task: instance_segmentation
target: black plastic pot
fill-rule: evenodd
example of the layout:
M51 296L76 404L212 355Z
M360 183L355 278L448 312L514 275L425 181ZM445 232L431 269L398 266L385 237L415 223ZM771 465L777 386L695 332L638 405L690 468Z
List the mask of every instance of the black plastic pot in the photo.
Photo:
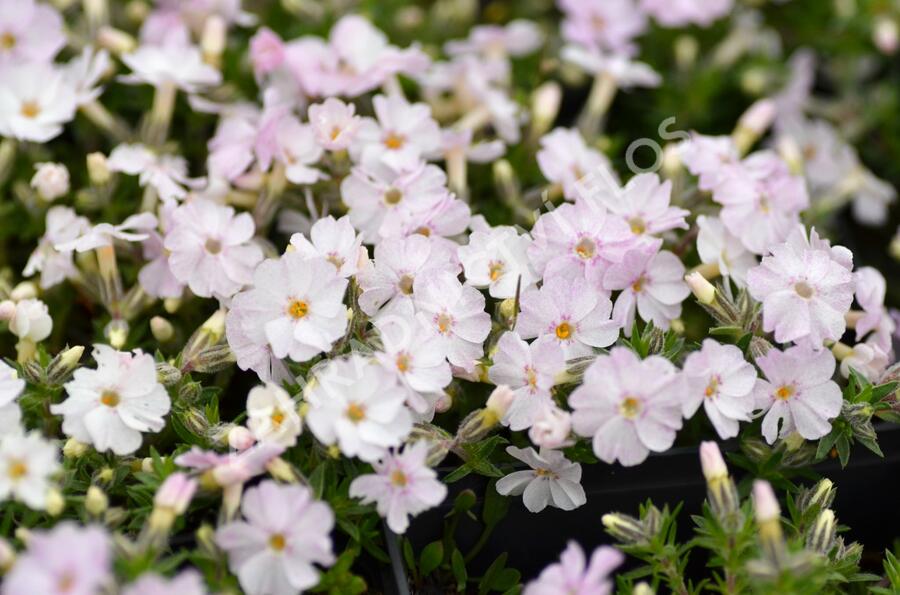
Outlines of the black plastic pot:
M583 484L587 497L586 505L570 512L549 508L535 515L526 510L520 497L512 497L508 514L494 530L485 546L469 565L469 575L480 575L503 551L508 553L507 567L519 569L525 582L536 576L548 564L557 559L569 540L577 540L588 552L599 545L613 542L603 531L600 518L606 512L637 514L639 504L650 498L657 506L685 503L679 518L679 532L687 537L691 524L690 515L700 513L706 491L696 447L685 447L650 456L642 465L628 468L606 464L584 465ZM833 507L841 524L850 526L844 538L865 545L864 565L877 572L884 551L900 533L900 507L896 506L900 475L900 426L879 427L879 441L885 456L884 460L858 444L846 469L841 469L838 461L827 461L815 466L815 471L836 483L837 494ZM472 489L482 500L489 481L485 477L469 476L453 484L443 505L414 519L406 535L411 541L415 552L443 536L443 521L457 494L464 489ZM393 566L386 572L385 593L400 595L410 593L398 537L387 531L388 547ZM456 534L460 550L467 551L480 536L480 525L461 521Z

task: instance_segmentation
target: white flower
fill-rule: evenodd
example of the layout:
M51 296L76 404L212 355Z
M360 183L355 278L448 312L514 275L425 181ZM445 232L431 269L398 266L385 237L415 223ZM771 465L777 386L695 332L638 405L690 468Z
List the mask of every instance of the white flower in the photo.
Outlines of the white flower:
M158 155L142 144L119 144L111 153L107 162L110 170L139 176L139 183L142 187L148 185L154 188L162 200L167 201L184 198L187 194L185 186L196 188L200 187L204 181L189 178L187 174L188 170L187 161L182 157L174 155Z
M36 248L30 257L23 272L24 276L29 277L38 272L41 272L40 285L43 289L47 289L78 273L73 261L72 249L61 251L54 247L58 244L66 244L73 241L85 233L90 229L90 222L85 218L77 215L73 209L65 206L53 206L47 212L46 217L45 232Z
M310 406L306 419L310 429L319 441L327 445L337 444L344 455L350 457L356 456L365 461L372 462L382 457L390 447L399 446L412 429L412 416L405 404L406 394L394 377L381 366L359 355L353 355L348 358L331 360L315 377L315 381L306 391L306 399Z
M53 246L60 252L71 251L84 252L93 250L99 247L112 245L116 239L128 242L140 242L146 240L149 236L149 232L156 228L158 222L154 214L144 212L130 216L119 224L101 223L93 226L75 239L70 241L57 243Z
M274 442L285 447L294 446L302 430L302 422L297 410L297 406L286 391L274 383L268 383L261 386L256 386L249 392L247 400L247 425L257 440Z
M428 446L423 440L405 447L402 453L391 453L372 465L376 473L362 475L353 480L349 489L350 496L360 498L364 504L376 502L378 514L387 520L388 525L394 533L403 534L409 526L409 518L440 504L446 496L447 488L437 477L437 473L426 465L425 460L428 453Z
M319 180L328 178L326 174L311 166L319 161L323 153L323 148L318 144L311 126L307 124L302 124L295 118L287 118L279 124L276 135L279 159L285 166L285 175L287 179L295 184L312 184Z
M9 331L21 339L27 339L37 343L47 338L52 331L53 323L46 304L40 300L33 298L17 301L13 318L9 322Z
M64 385L69 398L61 403L51 405L51 413L64 416L62 428L65 434L85 443L91 443L100 452L109 450L118 455L132 454L141 446L142 432L160 432L165 426L164 416L170 411L171 403L167 390L159 383L153 357L138 350L131 353L117 351L106 345L94 345L93 356L97 363L97 369L80 368L75 371L73 379Z
M122 61L134 72L130 75L121 76L120 81L132 84L144 83L156 86L171 84L187 93L196 93L221 82L221 73L203 61L200 50L196 46L173 45L153 45L143 44L135 51L121 56Z
M441 146L441 138L440 127L431 116L431 109L427 104L421 103L410 104L401 93L387 96L377 95L372 101L377 119L363 118L356 133L355 140L351 148L351 154L356 162L363 162L373 159L383 160L392 167L407 170L411 169L422 159L439 150Z
M63 20L58 11L47 3L39 3L32 0L1 0L0 5L0 65L18 64L30 62L39 63L51 62L56 54L66 45L66 37L63 27Z
M26 384L24 380L18 377L17 371L5 363L4 361L0 360L0 407L6 406L15 402L15 401L24 390Z
M580 507L587 501L581 482L582 471L580 464L569 461L562 452L542 448L539 453L532 448L523 449L511 446L505 450L511 456L529 465L531 470L514 472L497 481L496 488L501 495L523 495L523 502L529 511L535 513L542 511L547 505L567 511Z
M717 217L709 217L701 215L696 218L699 231L697 238L697 250L702 262L706 264L715 264L718 268L721 275L730 277L739 286L745 286L747 272L758 264L755 255L747 251L740 239L731 234Z
M59 469L58 448L52 443L44 439L37 430L26 435L16 434L7 435L0 439L0 501L13 497L33 509L42 510L46 507L46 496L51 483L48 478Z
M73 119L77 108L74 91L66 81L62 73L46 62L45 63L17 64L0 70L0 135L11 137L21 140L42 143L47 142L61 133L64 124Z
M469 238L469 244L458 248L458 255L464 269L467 284L480 289L488 287L491 296L499 299L514 297L519 289L523 291L533 285L539 279L526 254L532 239L527 235L519 235L512 226L500 226L484 231L473 231Z
M68 193L70 181L68 170L64 164L58 163L43 162L35 164L36 173L30 181L30 185L37 190L38 194L46 201L52 201Z
M356 234L355 230L351 224L348 216L344 216L337 220L330 215L316 221L312 226L309 232L309 240L301 233L296 233L291 236L290 243L301 254L307 257L320 256L330 262L337 270L340 276L346 278L356 274L359 270L359 266L367 257L367 252L362 246L362 238Z
M297 362L307 361L322 352L330 350L334 342L344 335L348 322L343 299L349 281L338 276L333 265L321 257L306 258L297 252L287 252L278 259L268 259L258 266L253 274L253 287L233 297L232 310L248 316L261 329L275 357L282 358L288 357Z
M849 378L851 369L855 370L864 377L871 382L876 382L891 361L887 354L877 345L870 342L859 343L852 347L852 351L841 360L840 370L843 377Z

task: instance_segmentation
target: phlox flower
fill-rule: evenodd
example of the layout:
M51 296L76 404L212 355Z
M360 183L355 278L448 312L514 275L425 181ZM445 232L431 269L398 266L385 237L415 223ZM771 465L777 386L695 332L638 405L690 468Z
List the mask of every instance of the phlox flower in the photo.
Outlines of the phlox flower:
M694 24L704 27L708 27L715 21L729 14L733 7L733 0L640 0L640 8L664 27L677 28Z
M445 239L465 233L471 219L471 210L468 204L452 194L447 194L425 210L401 210L387 232L390 237L405 237L415 234L431 237L437 242L441 242L455 251L458 246L457 241Z
M181 283L186 283L193 293L200 297L231 296L251 281L254 268L263 258L262 250L252 242L256 227L249 213L236 214L233 208L217 204L205 199L196 199L181 205L172 214L171 228L167 232L164 242L165 249L170 252L169 265L172 273Z
M563 348L566 359L592 355L594 347L607 347L617 340L620 326L611 320L612 304L607 296L596 291L580 278L568 279L558 276L548 278L539 289L533 288L526 291L520 297L521 311L518 316L515 330L524 340L539 337L549 337Z
M527 251L532 239L527 235L519 235L512 226L500 226L484 231L474 231L470 234L468 245L458 247L458 256L464 270L467 284L477 288L488 288L490 296L501 299L515 297L517 290L522 291L533 285L539 278L528 260Z
M360 498L363 504L375 502L379 516L386 519L388 526L394 533L403 534L409 526L409 518L438 505L444 500L447 494L447 486L437 478L437 473L428 466L425 461L428 453L428 444L422 440L405 447L402 452L388 454L379 461L372 463L375 473L359 475L350 485L349 492L351 497Z
M313 587L319 582L320 573L316 566L328 567L335 562L330 534L334 524L334 514L326 503L315 500L310 489L300 485L280 485L272 481L265 481L256 486L248 489L243 498L241 509L243 519L220 526L215 535L215 541L228 555L229 568L237 575L242 588L250 595L291 595Z
M795 346L783 351L774 348L755 360L766 377L757 380L754 392L757 407L767 410L762 426L762 433L769 444L773 444L777 437L785 437L795 431L808 440L813 440L823 437L831 431L830 420L840 413L843 400L840 388L832 379L835 368L835 359L829 350L814 351L805 346Z
M189 451L178 456L175 460L176 465L197 470L208 475L216 485L224 488L226 501L229 497L229 492L234 493L239 499L243 484L265 472L267 465L284 451L285 447L274 442L269 441L257 443L242 451L223 454L210 451L205 451L196 446L192 447Z
M730 173L729 169L723 166L739 164L740 158L736 145L730 136L709 136L692 133L691 137L678 145L679 156L691 174L698 176L700 190L711 191L726 179Z
M46 509L46 495L52 484L50 477L60 469L58 446L43 438L39 431L33 431L27 434L14 433L5 435L0 438L0 502L12 498L25 503L30 509L41 510Z
M542 405L538 410L534 418L533 424L529 430L529 438L534 445L542 448L555 449L562 448L571 444L569 440L571 429L571 414L551 403Z
M106 345L99 344L94 346L92 355L98 365L96 369L78 368L70 381L64 385L68 398L61 403L51 405L50 410L54 415L63 415L62 432L81 442L92 444L99 453L109 450L118 455L132 454L141 446L142 432L160 432L165 426L164 417L172 406L167 390L158 381L154 357L137 350L130 352L119 352Z
M670 205L671 193L671 181L661 182L657 174L643 173L635 176L627 183L621 191L613 192L601 192L591 196L585 196L585 200L598 200L611 213L619 216L627 221L634 236L655 235L677 228L688 229L685 218L690 212Z
M892 338L896 325L884 305L886 293L886 280L880 272L872 267L861 267L854 272L855 290L855 299L863 310L863 314L855 323L855 332L858 340L871 333L867 341L879 347L883 352L889 352L892 347Z
M545 568L537 578L526 585L522 595L557 595L561 593L570 593L574 595L610 595L613 591L613 582L610 578L611 572L623 562L624 554L609 546L598 547L592 554L588 562L581 547L575 541L570 541L560 558L560 562L552 564Z
M504 26L492 25L479 25L472 28L468 37L464 40L449 41L445 45L445 49L448 55L453 56L464 54L479 54L489 59L498 55L524 56L531 53L540 47L544 39L542 32L536 23L522 19L515 19Z
M307 361L324 351L330 350L334 342L343 336L347 326L346 308L343 301L348 283L346 279L339 277L333 265L321 257L307 258L296 252L288 252L277 259L269 259L260 264L253 274L253 286L235 296L232 303L232 309L248 313L262 329L275 357L282 358L288 357L297 362Z
M442 129L441 151L448 162L456 155L461 155L468 161L475 163L489 163L498 159L504 154L506 147L503 141L497 139L490 141L474 141L472 129L457 130L453 129Z
M199 48L192 46L154 45L142 44L135 51L121 55L122 61L132 70L132 74L120 76L118 80L130 84L147 84L157 87L170 84L186 93L196 93L219 84L222 79L220 72L204 62Z
M628 251L621 262L611 265L603 279L603 286L608 290L621 290L616 299L612 317L623 329L626 336L630 336L636 312L646 321L651 321L659 328L668 329L670 321L681 315L681 302L690 294L690 290L683 280L685 269L678 257L667 251L658 251L652 247L643 247Z
M164 236L155 230L149 230L147 239L143 241L142 248L143 256L146 262L139 272L138 279L141 286L148 295L160 298L179 298L183 293L185 284L177 279L173 274L169 265L169 253L164 246ZM160 227L163 232L171 226L172 212L178 207L174 201L160 205Z
M626 89L637 87L658 87L662 81L662 76L646 63L633 60L624 52L615 52L609 53L583 47L579 45L568 45L563 48L560 55L563 60L573 64L596 77L601 76L611 78L619 88Z
M412 416L405 404L406 393L392 374L376 363L360 355L353 355L348 358L331 360L315 376L315 382L308 386L305 396L310 406L306 421L310 429L319 441L327 445L337 444L343 454L348 457L358 457L365 462L372 462L382 457L390 447L399 446L412 429Z
M66 44L66 37L63 28L63 20L58 11L49 4L32 0L2 0L0 4L0 65L7 65L17 63L47 63L52 61L54 57Z
M286 391L273 382L251 388L247 398L247 425L256 440L274 442L287 448L295 445L298 437L302 430L302 421L297 411L297 406Z
M396 169L379 159L369 159L364 163L353 168L350 175L341 182L341 197L349 208L350 220L368 243L376 243L382 238L400 235L398 229L408 215L428 211L448 196L446 175L439 167L422 163L407 171Z
M614 347L609 354L599 356L585 372L584 381L569 397L569 405L573 408L572 421L574 431L581 436L592 437L593 450L597 457L610 464L617 460L624 466L633 466L644 462L650 451L663 452L672 446L677 431L682 426L682 414L679 377L673 364L660 356L653 355L641 361L633 351L623 347Z
M386 96L378 95L372 100L377 120L367 117L363 118L356 133L354 143L350 146L351 155L357 162L369 159L382 159L392 167L399 169L408 170L416 166L421 159L438 153L441 146L442 138L439 125L431 116L431 108L426 104L420 103L410 104L402 95L395 94Z
M44 143L59 135L65 124L73 119L77 108L76 95L62 72L49 63L17 63L0 69L0 135L15 138L22 141L30 141ZM18 9L9 7L6 13L10 18L18 14Z
M565 370L566 365L563 348L555 338L549 335L544 335L529 345L514 332L505 332L497 343L497 351L493 357L493 363L488 372L490 380L498 386L505 385L513 389L515 396L503 419L503 423L516 432L531 427L544 406L554 404L549 391L556 383L556 376Z
M170 201L184 198L187 194L185 187L192 188L198 188L203 184L203 180L189 178L187 162L182 156L164 154L160 156L142 144L119 144L111 153L107 161L110 171L121 172L134 176L139 176L139 184L143 187L148 185L154 188L163 201Z
M840 367L841 375L846 378L850 377L851 369L855 369L860 374L871 382L877 382L883 372L891 361L887 353L873 341L858 343L852 347L850 353L842 358Z
M149 232L157 227L158 221L155 215L145 212L129 216L121 224L100 223L90 227L74 240L57 243L53 246L59 251L69 251L86 252L100 247L113 245L116 239L125 242L141 242L149 238Z
M0 360L0 409L14 403L24 390L26 385L25 381L19 377L16 369L8 365L4 361Z
M58 250L55 246L72 242L90 229L90 223L87 219L76 214L74 210L65 206L53 206L46 212L45 231L39 242L37 247L28 259L22 275L29 277L40 272L40 285L42 289L48 289L69 278L76 276L78 272L73 261L73 250Z
M68 193L70 188L70 177L69 172L65 165L61 163L45 162L35 164L35 173L30 182L30 186L34 188L40 198L48 202L51 202L60 197Z
M452 273L439 272L431 274L417 276L414 282L414 303L420 320L429 332L440 338L450 363L469 372L474 370L477 360L483 356L483 343L490 332L491 326L490 316L485 310L486 301L483 294L476 289L462 284Z
M341 277L347 278L358 273L360 263L364 262L367 257L367 251L362 246L362 238L357 235L347 216L336 219L330 215L316 221L311 227L309 233L309 239L301 233L296 233L291 236L290 243L296 249L298 253L308 258L319 256L325 259L333 265Z
M611 263L620 261L627 250L635 245L629 224L621 217L608 213L606 209L592 201L581 200L573 204L564 204L550 212L541 215L532 229L533 242L528 249L528 254L535 269L545 280L557 275L585 277L595 288L602 289L603 275Z
M580 507L587 501L581 482L582 469L580 464L569 461L562 452L543 448L538 453L532 448L518 448L510 445L505 451L512 457L530 466L530 470L516 471L498 480L496 484L496 491L502 495L523 496L523 503L530 512L535 513L542 511L548 506L567 511Z
M840 340L846 327L845 316L853 301L854 281L846 259L853 257L842 247L832 248L811 231L809 241L804 229L798 226L786 242L771 247L771 254L762 258L761 264L748 272L747 283L750 294L763 304L763 327L766 332L774 331L776 340L780 343L803 341L814 349L821 349L824 340Z
M286 365L281 359L275 356L266 336L264 327L258 324L259 317L258 312L250 308L234 307L234 301L226 316L225 334L229 347L235 355L237 366L243 370L250 369L257 373L261 381L266 382L271 381L280 382L292 377ZM238 302L244 301L242 297Z
M2 589L4 594L14 595L28 593L40 593L44 595L90 595L111 587L112 575L112 543L105 529L98 525L78 526L74 521L63 521L50 530L35 530L30 535L27 549L18 559L4 579Z
M200 573L193 569L188 569L181 572L173 578L168 579L156 573L146 572L133 582L123 588L122 595L166 595L170 593L177 593L181 595L206 595L208 591Z
M599 48L612 51L624 51L633 52L635 48L633 39L643 33L647 27L646 15L640 11L633 0L558 0L558 4L564 15L561 27L562 35L567 41L594 48Z
M459 265L454 262L455 255L434 239L420 235L414 235L404 238L388 238L378 244L374 251L374 262L363 266L357 275L357 281L362 292L358 299L361 310L370 316L376 315L379 310L394 303L411 300L413 296L414 282L418 276L430 273L445 272L456 276L459 272Z
M696 241L698 253L703 264L716 264L721 275L730 278L739 286L743 287L746 283L747 272L758 263L755 255L747 250L739 239L731 234L717 217L711 217L700 215L696 221L699 230Z
M739 421L750 421L755 405L753 392L757 376L754 367L746 361L740 349L732 345L723 345L712 339L705 339L700 350L692 352L685 361L683 368L683 375L686 391L682 403L683 413L686 418L693 416L702 403L707 416L722 439L732 438L738 435Z
M254 73L258 79L276 70L285 62L285 46L283 41L277 34L265 26L259 28L250 40L249 50L250 58L253 67Z
M281 122L276 135L278 147L277 159L285 165L285 177L294 184L311 184L328 177L322 171L313 167L320 159L323 153L323 149L318 143L313 130L310 125L300 123L296 118L291 117L285 119Z
M720 218L727 229L741 240L747 249L757 254L764 254L770 246L784 240L798 221L798 214L810 204L805 183L801 177L791 174L786 163L776 154L770 151L760 151L749 156L738 164L725 168L721 181L713 190L713 199L723 205Z
M309 121L319 145L330 151L339 151L348 149L355 140L363 119L355 113L355 105L351 103L345 103L335 97L329 97L323 103L311 105L308 110Z
M15 305L15 311L8 325L9 331L20 339L26 339L36 343L45 340L50 334L53 327L53 321L49 313L47 305L41 300L34 298L29 298L18 301Z

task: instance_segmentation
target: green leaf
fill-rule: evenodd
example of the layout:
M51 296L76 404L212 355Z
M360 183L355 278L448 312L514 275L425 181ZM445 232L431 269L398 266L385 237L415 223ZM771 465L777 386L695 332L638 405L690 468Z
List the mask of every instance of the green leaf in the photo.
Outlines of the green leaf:
M453 509L450 514L458 514L470 510L475 504L477 500L475 492L470 489L461 491L454 500Z
M327 462L321 462L310 475L308 479L310 488L312 489L316 499L322 500L325 489L325 477Z
M420 556L419 566L420 574L423 577L428 575L440 565L444 555L443 544L441 541L434 541L424 547Z
M403 537L402 542L402 551L406 567L409 572L415 574L416 567L415 558L410 540Z
M829 453L842 433L840 429L836 427L834 427L829 434L820 439L818 445L816 453L816 459L824 459Z
M458 592L462 592L465 590L467 581L467 572L462 554L458 549L454 549L451 556L451 568L453 575L457 582L457 588Z
M837 441L835 445L838 453L842 468L848 464L850 455L850 446L848 437L842 434Z
M499 555L492 563L486 571L479 583L479 587L478 591L479 595L484 595L492 589L493 582L500 572L504 569L508 554L505 552Z

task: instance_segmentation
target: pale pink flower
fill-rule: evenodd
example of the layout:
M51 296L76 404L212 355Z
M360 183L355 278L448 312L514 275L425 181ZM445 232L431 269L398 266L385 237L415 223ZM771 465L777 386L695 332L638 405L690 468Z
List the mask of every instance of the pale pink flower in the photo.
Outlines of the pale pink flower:
M485 298L478 290L462 284L452 273L436 272L425 275L418 275L414 282L414 301L419 319L430 331L442 339L449 363L472 372L477 362L483 355L483 343L491 329L490 315L485 311Z
M315 500L309 487L298 485L280 485L272 481L265 481L256 486L248 489L243 498L241 510L244 519L232 522L220 527L215 533L215 542L228 554L229 568L238 576L241 586L248 595L291 594L312 588L319 582L320 572L316 566L328 567L335 562L330 534L334 526L334 514L328 504Z
M252 388L248 394L246 407L247 415L247 426L258 441L274 442L286 448L294 446L302 430L302 421L297 411L297 405L283 388L272 382Z
M120 76L119 80L128 84L148 84L153 86L172 85L186 93L196 93L220 84L222 77L220 72L204 62L200 49L195 46L168 45L160 46L143 44L133 52L121 55L122 61L132 70L132 74Z
M370 159L364 164L354 167L351 173L341 183L341 197L349 208L350 220L363 236L366 242L376 243L382 238L399 236L406 219L413 215L425 212L433 208L448 196L446 175L439 167L422 163L413 169L405 171L392 168L382 160Z
M749 156L738 164L724 168L721 181L713 190L713 199L724 206L719 216L727 229L741 240L747 249L757 254L764 254L770 246L784 240L797 223L799 213L810 204L805 183L802 177L791 174L785 162L776 154L770 151L760 151Z
M182 156L165 154L159 155L142 144L120 144L111 152L107 161L110 171L121 172L134 176L139 176L139 184L143 187L148 185L154 188L163 201L182 199L188 194L186 188L199 188L203 183L203 179L193 179L188 176L188 167L187 162Z
M357 457L366 462L373 462L384 456L389 448L399 446L412 430L412 416L405 403L407 394L394 375L373 360L354 354L347 358L330 360L315 376L315 382L307 389L305 397L310 407L306 417L307 424L317 439L325 445L337 444L343 454L348 457Z
M855 299L863 311L862 317L856 322L855 331L857 339L861 339L871 332L870 341L874 341L885 353L891 349L891 336L895 328L895 324L885 308L886 281L883 275L876 269L872 267L861 267L854 272L855 292Z
M419 235L413 235L406 238L389 238L376 245L374 252L374 264L362 267L357 276L357 281L362 292L358 299L360 307L367 315L374 316L381 309L397 301L412 300L415 279L420 275L432 272L446 272L455 276L459 274L460 268L454 261L454 255L441 244L431 238Z
M226 492L230 489L239 497L244 483L264 473L267 465L284 451L285 447L273 442L260 442L242 451L224 454L203 450L196 446L175 458L175 463L180 466L194 469L200 472L209 472L216 484L224 488Z
M622 347L614 347L609 354L599 356L585 372L584 381L569 397L569 405L573 408L572 421L574 431L581 436L592 437L593 449L598 458L610 464L617 460L624 466L632 466L643 462L650 452L664 452L672 446L678 429L683 425L680 394L680 380L675 366L663 357L653 355L641 361L632 350Z
M854 281L851 271L846 267L846 249L833 248L820 242L814 231L809 235L816 243L806 240L806 231L798 227L787 241L771 247L771 254L763 258L761 264L749 271L747 281L750 294L763 304L763 327L766 332L774 331L776 341L783 343L802 340L814 349L821 349L823 341L840 339L845 329L845 316L853 301Z
M532 448L518 448L510 445L505 451L512 457L531 466L530 470L516 471L498 480L496 484L496 491L502 495L523 496L523 503L530 512L536 513L545 509L548 505L568 512L586 503L586 496L581 483L582 470L580 464L569 461L561 451L542 448L538 453Z
M277 158L285 167L285 177L294 184L312 184L328 177L325 173L313 167L322 157L323 150L316 140L314 132L310 125L300 123L296 118L290 117L281 121L276 135L278 146Z
M106 345L96 344L92 355L97 364L97 369L81 368L75 370L73 378L64 387L68 396L63 402L51 405L50 410L55 415L63 415L62 432L81 442L92 444L98 452L109 450L118 455L132 454L141 446L143 432L158 433L165 427L164 417L171 409L171 400L165 388L158 381L154 357L139 350L131 352L119 352Z
M732 345L723 345L709 338L703 341L701 350L690 353L683 366L683 375L686 393L682 402L683 415L687 418L691 418L702 404L709 419L722 439L732 438L738 435L739 421L750 421L755 405L753 391L757 375L754 367L746 361L740 349Z
M708 27L715 21L729 14L733 7L733 0L640 0L640 8L664 27L676 28L688 26L694 24L703 27Z
M571 416L569 412L561 409L554 404L545 404L539 408L534 418L533 424L529 430L529 438L534 445L543 448L556 449L571 445L569 438L571 431Z
M112 580L112 543L107 533L99 524L80 527L73 521L63 521L50 530L35 530L30 535L26 552L19 556L9 573L5 575L2 589L3 595L35 594L50 595L90 595L104 591Z
M582 200L597 200L611 213L619 216L627 221L632 232L635 236L654 235L677 228L688 229L685 217L690 213L686 210L670 205L672 183L668 180L661 182L658 175L650 173L641 173L630 179L623 189L612 192L601 192L585 196Z
M392 221L393 225L387 228L387 232L390 237L405 237L415 234L431 237L436 241L455 251L458 246L458 242L444 239L459 235L465 232L471 219L471 210L469 205L452 194L448 194L425 210L403 210L398 213L398 217Z
M699 189L710 192L726 179L731 171L724 166L737 164L741 161L737 149L731 136L709 136L692 133L690 139L684 141L678 145L680 157L690 173L699 177Z
M521 311L518 316L515 330L522 338L549 337L563 348L566 359L592 355L595 347L606 347L615 342L619 334L619 325L611 320L612 304L606 295L595 290L580 278L568 279L558 276L547 279L540 289L533 288L523 293L520 299Z
M610 546L602 546L595 549L588 563L582 548L574 541L570 541L560 558L560 562L549 565L541 573L538 578L528 583L523 591L523 595L557 595L564 593L575 595L611 595L614 585L610 576L613 570L623 562L624 555Z
M505 385L513 389L515 396L503 419L504 425L508 425L514 432L530 428L544 406L554 404L549 392L556 383L556 378L566 367L564 351L557 339L545 334L529 345L514 332L505 332L497 343L497 350L493 357L493 364L489 370L489 379L497 385Z
M44 510L47 506L47 494L54 482L50 479L60 468L58 446L44 438L39 431L33 431L26 434L15 432L0 437L0 501L14 499L24 503L28 507L34 510Z
M399 453L390 453L372 465L376 473L360 475L350 484L349 495L355 498L360 498L363 504L376 503L378 514L387 521L388 526L394 533L403 534L409 526L409 517L416 516L424 511L437 506L444 500L447 494L447 486L437 478L437 473L428 466L425 461L428 454L428 445L423 441L419 441L407 446Z
M30 186L35 189L40 197L44 200L50 202L68 193L70 186L70 179L69 172L65 165L60 163L45 162L35 164L35 173L30 182Z
M250 41L250 57L256 77L260 78L278 69L285 60L285 48L283 40L268 27L260 27Z
M75 239L55 244L56 251L69 251L86 252L100 247L113 245L116 240L127 242L141 242L149 238L149 232L157 227L157 218L151 213L144 212L129 216L121 224L100 223L91 227Z
M330 151L339 151L348 149L355 140L362 121L360 117L355 114L355 105L351 103L345 103L338 99L329 96L323 103L311 105L308 110L308 117L318 142L322 147Z
M626 336L630 336L636 311L644 321L652 321L657 328L668 329L671 321L681 315L681 303L691 292L684 280L685 268L677 256L667 251L659 251L652 247L643 247L626 253L621 263L613 264L604 276L603 285L607 290L621 290L616 299L612 317L623 329Z
M251 369L256 372L262 382L273 381L279 382L292 378L290 371L282 360L274 355L265 333L264 326L259 325L257 312L249 308L234 307L234 301L226 316L226 337L229 347L235 355L237 366L243 370Z
M63 28L63 20L58 11L49 4L32 0L1 0L0 5L0 65L30 63L49 63L66 44L66 37Z
M560 55L564 61L574 64L584 71L597 77L602 76L611 78L618 88L625 89L636 87L658 87L662 82L662 77L648 64L631 59L627 54L620 52L609 53L583 47L579 45L568 45L563 48Z
M493 25L479 25L472 28L468 37L464 40L449 41L445 45L445 50L449 56L454 56L464 54L478 54L488 59L495 58L499 55L522 56L533 52L540 47L545 37L536 23L521 19L516 19L503 26Z
M871 340L863 343L858 343L852 347L852 351L841 360L840 370L843 377L849 378L851 369L855 370L871 382L877 382L884 370L891 362L886 352L878 345Z
M16 63L0 69L0 135L15 138L22 141L44 143L61 134L64 125L74 118L77 106L75 91L66 79L62 71L47 63ZM17 9L12 8L8 14L12 16L19 14Z
M200 573L193 569L188 569L181 572L173 578L166 578L158 574L151 572L144 573L134 582L124 587L121 595L167 595L171 593L177 593L181 595L206 595L208 591Z
M621 261L626 251L635 246L635 242L628 223L621 217L608 213L605 208L592 201L580 200L573 204L564 204L550 212L541 215L532 229L533 242L528 250L529 257L536 270L545 280L557 276L577 276L585 278L597 289L602 289L603 275L612 263Z
M747 250L739 239L731 234L717 217L699 215L696 220L699 230L696 241L698 253L703 264L716 264L721 275L732 279L738 286L743 287L746 283L746 276L748 271L758 264L756 256Z
M201 297L210 297L214 294L229 297L251 282L254 267L264 258L262 251L252 240L256 228L249 213L236 214L233 208L217 204L205 199L197 199L184 204L172 213L172 224L165 237L164 246L170 252L169 263L171 271L177 280L187 284L193 293Z
M577 182L591 174L595 174L599 171L612 172L609 159L599 151L588 146L579 132L575 129L557 128L540 138L541 147L536 154L538 164L543 175L551 182L561 185L566 198L573 201L577 195Z
M154 230L149 230L147 239L143 241L142 248L144 258L147 262L139 272L138 279L141 286L148 295L160 298L179 298L183 293L185 284L177 279L173 274L169 265L169 253L164 246L164 236ZM172 212L178 207L175 202L161 204L160 213L160 227L164 231L170 227Z
M90 229L90 222L85 218L80 216L71 208L64 206L54 206L48 210L46 216L45 231L36 248L29 258L23 273L24 277L29 277L40 271L40 285L42 289L48 289L65 280L79 274L73 262L73 249L59 250L54 246L67 244L73 241L85 233Z
M177 515L183 515L187 510L198 488L198 481L182 472L175 472L168 475L159 487L154 495L153 504L155 508L168 510Z
M334 342L343 337L348 323L343 299L349 282L338 275L333 265L321 257L308 258L296 252L287 252L279 258L266 260L257 267L252 276L252 287L236 295L232 302L232 309L245 312L255 319L255 323L262 328L274 356L300 362L307 361L322 352L330 350Z
M589 47L615 51L627 51L632 52L636 49L633 40L647 29L646 15L639 9L633 0L558 0L558 4L564 15L561 30L564 38L568 41Z
M777 437L785 437L795 431L808 440L813 440L823 437L831 431L830 420L840 413L843 400L840 388L832 379L835 368L835 359L829 350L814 351L805 346L794 346L782 352L774 347L763 356L756 358L756 362L765 375L765 379L758 379L754 391L757 407L767 410L762 426L762 433L769 444L773 444Z
M480 289L488 287L490 296L501 299L514 297L518 291L523 291L536 283L538 276L529 262L527 251L532 239L527 235L519 235L512 226L499 226L485 231L475 231L470 234L468 245L458 247L458 255L463 267L467 284Z
M475 163L489 163L501 157L506 149L505 144L500 140L485 141L477 142L473 140L473 133L471 129L458 130L452 129L443 129L441 149L445 159L449 159L452 155L461 153L468 161Z
M347 216L336 219L330 215L316 221L311 227L309 233L309 239L301 233L296 233L291 236L290 243L296 249L298 253L308 258L316 256L324 258L334 266L339 276L347 278L358 273L360 269L360 263L365 261L368 252L362 246L362 238L357 235Z
M401 95L378 95L372 100L377 120L370 118L363 118L357 131L350 153L357 162L380 158L393 168L408 170L416 166L421 159L437 154L441 147L442 138L440 128L431 115L431 109L427 104L419 103L412 104Z

